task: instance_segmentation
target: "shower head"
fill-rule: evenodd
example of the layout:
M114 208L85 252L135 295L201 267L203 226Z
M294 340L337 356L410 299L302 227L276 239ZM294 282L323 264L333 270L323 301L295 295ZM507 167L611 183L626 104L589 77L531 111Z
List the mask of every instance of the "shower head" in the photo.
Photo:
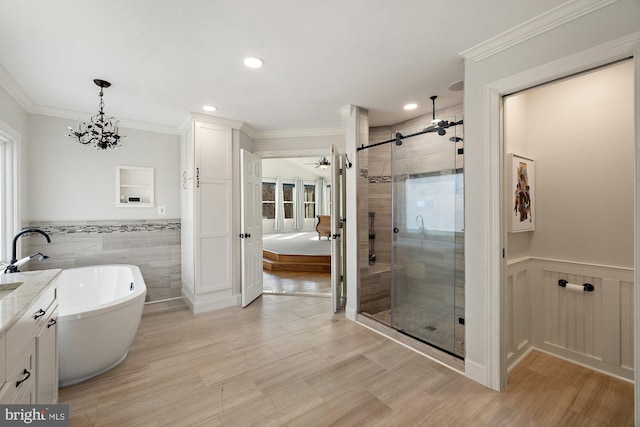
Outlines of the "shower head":
M455 136L454 137L450 137L449 140L452 142L460 142L464 141L463 138Z

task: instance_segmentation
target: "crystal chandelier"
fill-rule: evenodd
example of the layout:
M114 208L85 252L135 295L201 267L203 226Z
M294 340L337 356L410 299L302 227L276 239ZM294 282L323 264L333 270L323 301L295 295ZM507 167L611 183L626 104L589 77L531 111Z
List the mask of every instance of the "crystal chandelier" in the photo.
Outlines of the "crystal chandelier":
M100 79L94 79L94 83L100 87L99 98L100 96L99 110L98 114L91 117L90 122L83 122L79 121L75 130L70 126L68 137L75 139L82 144L93 144L99 149L115 148L119 146L119 140L125 137L118 134L119 130L118 125L119 122L112 117L107 117L104 112L103 89L111 86L111 83Z

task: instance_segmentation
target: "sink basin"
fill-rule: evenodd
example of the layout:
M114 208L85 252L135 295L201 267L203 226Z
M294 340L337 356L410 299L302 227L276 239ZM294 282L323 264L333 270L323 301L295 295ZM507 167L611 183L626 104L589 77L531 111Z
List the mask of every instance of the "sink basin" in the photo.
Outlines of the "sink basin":
M3 299L16 289L24 283L22 282L14 282L10 283L0 284L0 299Z

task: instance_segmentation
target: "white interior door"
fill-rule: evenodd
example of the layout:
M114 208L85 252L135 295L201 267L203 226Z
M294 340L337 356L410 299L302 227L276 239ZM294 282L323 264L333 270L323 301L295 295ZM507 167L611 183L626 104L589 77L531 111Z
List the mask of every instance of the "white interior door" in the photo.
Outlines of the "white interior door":
M334 312L339 311L342 269L342 239L340 226L341 200L342 202L340 179L340 156L336 147L332 145L330 158L331 166L331 207L330 211L331 217L331 277L332 299L332 305Z
M262 179L261 158L252 153L241 149L241 174L242 178L241 193L241 231L240 236L241 240L242 276L241 286L242 298L242 306L246 307L263 293L262 254L263 250L262 243Z

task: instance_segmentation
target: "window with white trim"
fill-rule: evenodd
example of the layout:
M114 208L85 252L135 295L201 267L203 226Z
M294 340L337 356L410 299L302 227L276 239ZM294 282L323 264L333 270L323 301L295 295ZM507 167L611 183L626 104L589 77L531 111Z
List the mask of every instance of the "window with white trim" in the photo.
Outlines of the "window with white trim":
M275 182L262 182L262 219L275 219Z
M12 134L18 135L5 123L0 121L0 258L4 263L8 263L11 258L11 246L13 236L17 230L16 224L17 220L16 209L17 205L15 188L16 182L15 178L16 172L16 151L15 149L17 136L12 136Z
M304 215L305 219L315 218L315 184L304 184Z
M294 211L294 196L293 198L295 184L283 183L283 192L284 214L284 219L293 219Z

